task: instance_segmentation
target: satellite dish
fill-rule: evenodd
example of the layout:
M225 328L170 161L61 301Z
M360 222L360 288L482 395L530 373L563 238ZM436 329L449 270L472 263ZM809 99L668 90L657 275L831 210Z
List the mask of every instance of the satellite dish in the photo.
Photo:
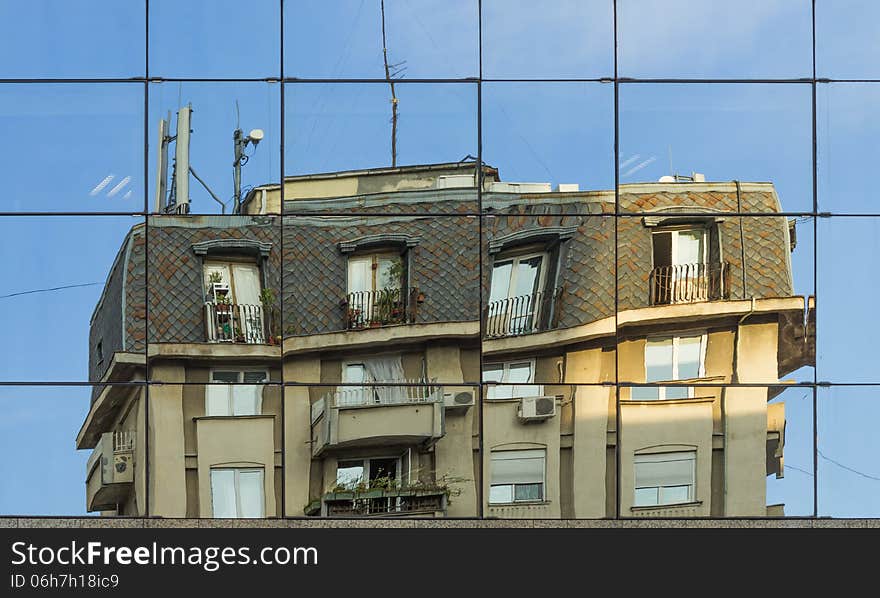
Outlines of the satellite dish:
M264 133L262 129L254 129L250 131L249 136L250 141L255 145L259 143L264 137Z
M672 183L676 182L675 178L673 176L665 175L660 178L658 182L665 183Z

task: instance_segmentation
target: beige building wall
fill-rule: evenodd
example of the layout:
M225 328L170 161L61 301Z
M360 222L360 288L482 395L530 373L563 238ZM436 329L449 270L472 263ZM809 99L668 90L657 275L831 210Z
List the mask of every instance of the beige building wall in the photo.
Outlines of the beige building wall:
M275 517L281 515L276 508L274 430L276 417L271 415L240 417L205 417L197 419L196 424L198 451L199 517L212 517L211 470L218 467L230 468L247 467L262 468L264 472L264 481L265 513L267 517ZM234 438L236 442L229 442Z

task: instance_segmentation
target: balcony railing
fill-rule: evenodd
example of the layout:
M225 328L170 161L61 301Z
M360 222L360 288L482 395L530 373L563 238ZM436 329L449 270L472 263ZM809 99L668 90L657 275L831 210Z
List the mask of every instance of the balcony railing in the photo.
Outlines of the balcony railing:
M250 344L263 344L267 342L262 305L230 304L225 304L206 302L205 307L206 334L208 342L234 342Z
M358 291L350 293L341 301L340 306L344 309L345 325L346 329L357 329L415 322L416 310L420 300L420 295L418 289L385 288L371 291Z
M698 263L661 266L653 269L649 277L650 305L658 305L707 301L729 298L729 266L725 261L715 263Z
M559 312L559 302L562 296L562 286L550 291L538 291L532 294L512 297L489 303L486 309L485 324L485 333L487 337L502 337L528 334L550 330L558 326Z
M399 380L399 384L346 387L341 387L334 391L326 393L320 400L322 411L325 406L335 407L374 406L420 403L429 403L442 400L442 387L429 385L425 380Z
M332 517L374 517L436 514L445 515L447 498L445 490L409 490L404 488L399 490L369 490L362 493L351 492L329 493L322 498L322 515Z

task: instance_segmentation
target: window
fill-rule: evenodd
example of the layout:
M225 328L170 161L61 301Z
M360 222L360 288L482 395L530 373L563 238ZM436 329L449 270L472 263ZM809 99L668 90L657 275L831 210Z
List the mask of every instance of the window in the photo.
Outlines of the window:
M489 499L489 504L501 504L521 502L540 501L544 500L544 487L546 450L542 449L529 450L494 451L491 456L491 475Z
M653 233L653 257L654 267L667 266L675 266L706 263L707 257L706 228L685 228L684 229L662 230Z
M403 323L406 319L405 295L402 289L403 283L403 258L396 254L353 255L348 262L348 309L347 324L349 328L360 328L370 325L381 325L397 323Z
M96 355L97 363L100 364L104 361L103 348L103 344L102 340L99 340L96 345L95 353Z
M634 506L655 506L676 504L694 501L696 451L691 451L635 455L634 464L635 481Z
M547 255L543 253L532 253L495 261L492 272L489 297L487 331L490 336L500 336L514 334L525 334L535 331L540 323Z
M211 472L211 485L213 516L217 518L261 518L265 516L264 492L264 472L262 468L213 468Z
M536 396L543 396L543 386L534 384L534 372L535 364L533 359L525 361L485 364L483 370L483 382L494 382L499 384L487 387L486 396L487 400L516 398Z
M367 358L358 362L343 362L342 380L343 384L364 384L364 386L344 386L339 389L338 405L359 405L373 403L397 403L406 401L408 387L395 385L389 386L367 386L384 382L405 382L401 356L397 354Z
M363 483L369 487L374 485L378 481L386 483L393 480L398 485L401 480L401 457L390 457L374 458L343 460L338 461L337 468L336 485L350 489L354 489L358 484Z
M266 341L263 331L263 312L259 268L254 263L218 262L205 262L204 272L206 295L205 301L212 304L209 326L209 340L214 341L218 340L229 341L238 340L253 343L262 343Z
M351 256L348 261L348 293L369 292L385 289L400 289L402 281L402 259L399 254L383 254Z
M708 263L707 228L690 228L663 230L653 233L652 304L666 304L710 300L718 297L721 293L721 282L720 271Z
M236 416L259 415L261 410L263 384L269 379L266 371L254 371L216 370L212 372L211 379L212 383L226 383L206 385L206 416Z
M251 263L223 262L210 261L205 263L204 271L205 279L205 286L208 295L207 300L216 303L225 301L232 304L260 306L260 278L258 265Z
M706 335L701 333L671 337L649 338L646 344L645 355L646 383L696 379L705 376L704 367ZM633 400L676 399L693 397L693 387L640 387L631 389Z

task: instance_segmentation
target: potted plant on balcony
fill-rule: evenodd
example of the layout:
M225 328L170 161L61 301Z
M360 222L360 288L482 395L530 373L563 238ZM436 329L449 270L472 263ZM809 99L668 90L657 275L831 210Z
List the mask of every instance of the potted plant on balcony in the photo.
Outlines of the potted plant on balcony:
M240 328L241 327L235 326L234 329L234 338L235 342L244 343L246 340L245 336Z
M280 344L281 340L280 333L280 327L276 304L276 295L274 290L270 288L263 288L260 294L260 298L264 313L268 315L268 343L272 345L276 344Z

